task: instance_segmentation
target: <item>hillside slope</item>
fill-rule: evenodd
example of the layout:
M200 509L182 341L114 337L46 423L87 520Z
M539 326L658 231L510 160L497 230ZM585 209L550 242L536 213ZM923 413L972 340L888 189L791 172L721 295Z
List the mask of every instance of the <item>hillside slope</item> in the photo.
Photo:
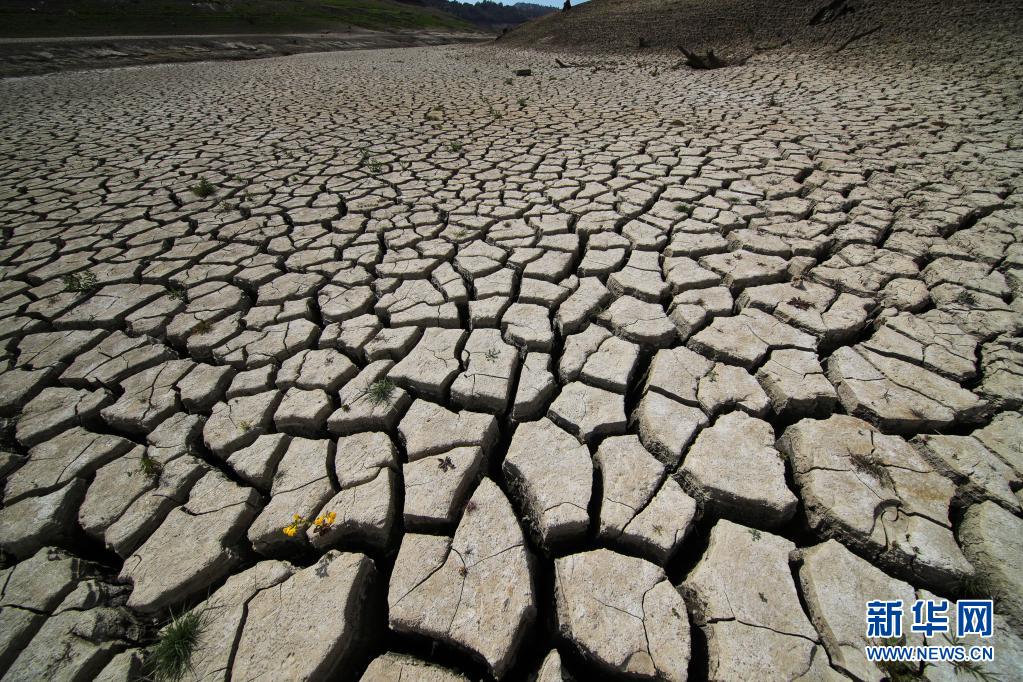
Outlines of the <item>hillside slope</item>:
M184 0L7 0L0 5L0 37L54 37L58 36L196 34L252 34L292 32L349 31L356 28L387 31L402 30L475 30L471 24L436 8L406 4L392 0L215 0L204 2Z
M693 49L715 48L717 52L747 53L788 43L807 48L822 47L837 50L865 36L891 43L926 43L973 35L976 30L994 29L1019 35L1023 24L1023 4L1010 0L815 0L595 0L523 25L509 33L501 42L515 46L596 51L644 48L675 48L681 45Z

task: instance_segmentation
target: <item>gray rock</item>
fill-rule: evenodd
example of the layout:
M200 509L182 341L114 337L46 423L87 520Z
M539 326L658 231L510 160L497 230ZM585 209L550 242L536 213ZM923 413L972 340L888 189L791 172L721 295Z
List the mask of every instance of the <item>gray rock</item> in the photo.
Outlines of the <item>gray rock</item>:
M775 527L784 523L794 515L798 500L786 485L784 464L774 445L775 436L770 424L739 411L721 416L714 424L701 432L687 454L679 473L683 488L697 500L706 511L740 522L763 528Z
M434 665L406 655L388 652L377 657L371 662L362 676L359 682L391 682L404 679L415 680L425 682L467 682L465 677L440 666Z
M487 454L497 440L498 432L497 421L493 415L468 411L452 412L439 405L422 400L416 400L409 409L399 425L398 430L405 445L407 455L410 462L432 455L442 453L457 447L480 447Z
M833 412L838 400L837 392L827 379L815 353L805 351L786 349L780 349L772 352L768 361L756 372L756 378L769 396L774 412L787 417L825 416Z
M168 347L147 336L131 337L120 331L114 331L95 347L74 359L69 367L61 376L61 382L77 388L96 388L100 386L112 387L131 375L163 362L174 359L175 355Z
M48 544L58 544L72 537L76 526L76 513L88 486L84 479L74 478L64 486L46 495L29 497L0 509L0 548L17 557L28 557Z
M152 613L187 600L229 573L240 558L233 549L258 511L258 495L255 490L235 485L217 472L210 472L195 485L186 504L172 511L156 532L124 562L119 578L132 584L133 589L127 605L142 612Z
M588 449L546 418L539 421L520 424L516 430L503 464L503 471L510 484L516 491L522 505L542 544L548 547L583 536L589 525L588 507L591 495L593 467Z
M843 406L849 414L873 421L883 428L901 433L948 427L958 422L969 422L978 420L986 410L986 402L954 382L930 371L899 359L883 356L861 347L843 347L834 352L828 362L828 377L835 386Z
M138 373L122 381L121 386L123 392L116 402L102 410L103 419L113 427L130 433L141 434L147 433L180 409L178 402L177 384L197 366L191 360L171 360Z
M56 614L47 619L36 636L21 652L4 676L5 680L23 680L38 679L41 672L50 680L87 680L95 678L119 649L124 647L132 632L127 613L121 609L99 607L82 611L71 609Z
M923 457L937 471L958 484L957 497L961 505L979 502L987 499L1002 505L1011 511L1019 513L1020 506L1010 487L1010 481L1016 480L1013 470L993 454L978 440L970 436L924 435L917 436L911 441Z
M428 328L415 348L391 369L387 374L390 379L404 388L435 398L443 398L460 369L459 354L467 334L461 329L452 329Z
M959 528L958 536L965 555L976 568L977 576L985 587L986 597L994 598L999 611L1005 614L1017 629L1023 628L1023 566L1018 559L1023 548L1023 520L991 502L982 502L967 509Z
M262 393L234 398L214 406L212 413L203 428L203 439L213 453L224 459L230 456L235 451L252 444L257 437L269 431L275 409L281 398L281 394L275 390Z
M1017 479L1023 478L1023 442L1018 435L1023 432L1023 414L1016 412L1004 412L994 417L986 427L973 432L973 436L982 442L987 449L996 455L1011 468Z
M559 632L586 656L610 672L645 679L686 680L690 654L689 624L683 600L659 567L651 563L604 549L555 559L555 591Z
M330 397L323 389L307 390L294 387L288 389L276 410L274 417L274 424L279 431L301 436L314 437L320 434L325 428L327 419L334 410Z
M955 543L949 518L949 509L955 490L954 484L938 473L902 438L881 433L865 422L849 416L835 415L823 421L805 419L786 429L777 446L791 461L795 483L799 488L809 524L827 536L835 538L894 573L951 590L974 571Z
M340 670L352 665L361 652L361 645L376 632L377 624L367 604L377 574L374 562L363 554L344 554L332 551L321 557L317 563L296 573L273 589L262 589L247 603L244 626L238 641L231 671L231 679L248 680L266 675L273 679L330 680Z
M864 652L866 645L881 642L867 640L864 622L866 602L873 600L904 600L904 604L912 604L915 598L914 590L910 585L890 577L874 566L854 555L833 539L822 544L799 551L797 556L802 562L799 572L799 579L811 620L820 636L832 665L857 680L879 682L886 676L877 665L868 661ZM905 627L906 645L912 646L922 644L922 637Z
M369 480L346 486L327 501L315 518L325 518L328 522L322 529L312 526L307 531L307 538L314 547L320 550L355 542L381 550L386 549L392 536L396 515L396 498L397 474L393 467L380 467ZM327 514L336 514L335 520L331 525Z
M236 373L225 395L228 400L237 397L252 395L271 390L274 386L274 379L277 369L270 364L259 368Z
M582 329L589 318L597 313L612 298L611 294L603 284L595 277L584 277L579 280L579 286L558 308L555 318L555 325L561 335L566 336L574 333Z
M339 392L338 401L339 408L328 419L327 426L331 433L343 435L368 430L393 429L412 401L412 397L403 389L393 384L386 377L393 364L392 361L382 360L368 364L357 377L346 384Z
M861 346L872 351L904 360L932 370L957 382L964 382L977 374L976 359L977 339L966 332L945 316L932 314L916 315L905 313L886 318L874 334Z
M93 682L130 682L139 678L144 674L144 658L140 649L132 649L115 655L96 677Z
M332 441L296 437L291 440L274 476L270 500L247 529L247 537L258 551L266 553L302 544L304 536L301 532L293 536L286 535L282 529L290 524L296 515L307 520L313 519L334 493L328 474L328 464L333 455L335 446Z
M521 368L512 411L511 415L514 419L522 421L535 418L545 413L549 402L558 387L551 371L551 355L543 353L529 353L526 357Z
M193 609L193 613L200 614L203 624L189 661L192 674L196 680L208 680L223 679L229 673L234 646L246 621L248 605L257 594L272 590L293 575L297 569L288 563L280 561L261 561L254 566L227 579L224 585Z
M638 425L639 438L649 452L673 469L679 462L683 454L699 430L708 423L708 417L700 408L686 405L654 391L649 391L641 400L631 419Z
M498 487L488 479L484 479L471 498L453 539L440 536L406 534L394 566L388 592L389 627L397 631L437 638L472 652L484 660L495 677L502 677L514 661L522 640L536 615L531 556L512 508Z
M106 546L122 557L126 557L138 547L157 529L172 510L186 502L192 486L209 471L208 467L195 457L181 456L171 460L164 465L155 486L151 487L132 501L118 518L105 528L103 535ZM97 504L103 505L102 499L98 498Z
M549 311L544 306L520 303L513 303L505 312L501 320L501 327L504 337L509 343L529 351L550 352L553 346L554 337L549 316Z
M163 464L157 460L151 460L148 473L143 467L143 457L146 452L145 448L138 446L129 452L99 469L91 483L84 499L78 511L78 520L83 530L93 538L102 539L107 528L118 519L137 498L156 486L162 471Z
M4 490L4 504L9 505L28 495L37 495L49 493L64 485L74 477L87 478L106 463L124 454L134 446L132 442L114 435L96 434L79 427L73 427L51 439L41 443L30 449L27 460L20 468L8 476Z
M284 361L277 373L276 386L284 391L294 387L305 390L319 389L331 393L337 392L345 384L358 374L358 369L346 356L334 349L302 351Z
M404 519L406 528L415 530L447 527L453 525L466 499L483 472L486 459L480 447L458 447L448 451L414 461L404 465Z
M645 384L645 391L655 391L684 404L695 406L699 405L697 393L700 381L714 367L714 363L685 347L658 350L651 362Z
M548 412L549 418L584 443L591 443L600 437L624 433L626 429L626 421L624 407L624 395L587 385L580 382L572 382L564 387L561 392L551 405Z
M261 490L268 490L271 485L279 463L283 457L290 442L290 437L284 434L265 434L259 436L252 444L231 454L227 462L236 473L248 483Z
M194 412L205 412L211 409L214 404L222 399L236 372L233 368L224 366L214 366L203 364L197 364L192 371L176 384L176 389L179 393L181 402L185 409Z
M764 417L769 410L770 404L768 396L751 374L742 368L717 362L712 369L700 378L697 393L700 405L707 414L714 415L733 407L756 417Z
M536 682L564 682L567 678L563 672L560 654L556 649L552 649L550 653L545 657L537 674L536 678Z
M599 315L599 319L609 325L620 338L648 347L662 348L670 346L678 336L675 326L668 318L662 307L656 303L644 302L630 296L622 296L616 300L603 312Z
M89 572L88 565L62 550L50 547L42 549L27 559L0 574L0 640L0 674L9 667L53 611L74 588L80 578Z
M828 669L820 640L802 609L788 561L795 544L781 537L721 520L711 530L709 545L698 565L690 572L682 586L693 622L702 628L707 637L709 657L709 679L841 679L840 675Z
M599 533L601 538L639 552L654 562L663 564L671 557L691 529L696 513L696 502L682 491L674 480L666 477L666 468L643 448L635 435L608 438L602 442L594 458L601 475L603 497L600 508Z
M56 436L63 431L98 416L101 409L111 401L112 395L102 388L93 392L60 387L51 387L43 390L25 406L16 425L15 434L18 441L27 447L31 447Z
M751 370L761 363L773 349L792 348L816 352L817 341L813 336L799 330L758 309L747 308L740 311L738 315L726 317L716 317L709 326L690 338L688 346L695 351L723 362L740 365Z
M495 329L476 329L471 332L462 352L465 369L455 380L451 388L452 401L464 407L501 414L505 411L511 398L513 383L518 367L518 353L516 349L502 340L501 333Z

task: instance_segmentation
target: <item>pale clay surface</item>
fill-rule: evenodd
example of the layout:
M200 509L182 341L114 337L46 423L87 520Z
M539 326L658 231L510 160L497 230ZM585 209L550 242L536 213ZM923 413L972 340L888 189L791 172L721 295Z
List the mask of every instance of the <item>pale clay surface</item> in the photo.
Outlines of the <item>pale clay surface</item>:
M682 680L701 670L715 679L880 679L883 673L862 656L864 599L932 593L948 598L978 580L996 592L1000 675L1020 672L1023 444L1023 178L1018 42L944 61L887 59L867 36L841 52L762 51L744 65L707 73L676 67L677 53L585 58L479 46L327 53L246 62L151 66L0 81L0 344L0 483L0 677L128 679L142 665L137 616L157 625L193 606L207 616L189 680L326 679L337 671L362 679L562 679L562 674ZM333 528L283 533L291 521L334 512ZM216 192L205 199L191 189L202 177Z

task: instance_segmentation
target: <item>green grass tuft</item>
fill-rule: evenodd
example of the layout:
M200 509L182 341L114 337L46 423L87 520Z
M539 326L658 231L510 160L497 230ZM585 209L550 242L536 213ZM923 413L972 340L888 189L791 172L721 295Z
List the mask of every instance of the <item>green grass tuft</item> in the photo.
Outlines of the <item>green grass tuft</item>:
M200 178L200 180L194 185L189 188L193 194L200 198L207 198L216 193L217 188L205 178Z
M370 402L374 405L383 405L391 403L391 397L397 386L390 380L386 378L376 381L370 385L366 394Z
M154 483L158 481L163 471L163 465L158 461L152 458L147 454L144 453L141 458L139 469L144 476Z
M205 625L202 614L192 611L177 617L171 616L171 623L164 628L156 645L150 650L147 662L151 678L158 681L176 682L184 678L186 672L190 669L191 659Z

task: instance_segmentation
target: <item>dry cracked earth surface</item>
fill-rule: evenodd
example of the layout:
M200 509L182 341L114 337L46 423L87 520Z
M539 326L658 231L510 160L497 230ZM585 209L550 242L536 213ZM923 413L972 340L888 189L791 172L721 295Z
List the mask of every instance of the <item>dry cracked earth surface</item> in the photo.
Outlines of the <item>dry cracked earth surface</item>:
M994 596L997 658L982 671L1003 680L1023 677L1023 413L1023 145L1018 50L965 52L953 61L879 57L866 42L836 54L773 50L735 67L705 73L675 68L676 56L601 58L559 69L553 55L474 47L421 48L63 74L0 82L0 313L3 507L0 511L0 673L4 680L136 679L170 614L201 614L186 679L577 679L878 680L888 674L864 658L866 599ZM939 664L914 673L931 680L967 679L973 672Z

